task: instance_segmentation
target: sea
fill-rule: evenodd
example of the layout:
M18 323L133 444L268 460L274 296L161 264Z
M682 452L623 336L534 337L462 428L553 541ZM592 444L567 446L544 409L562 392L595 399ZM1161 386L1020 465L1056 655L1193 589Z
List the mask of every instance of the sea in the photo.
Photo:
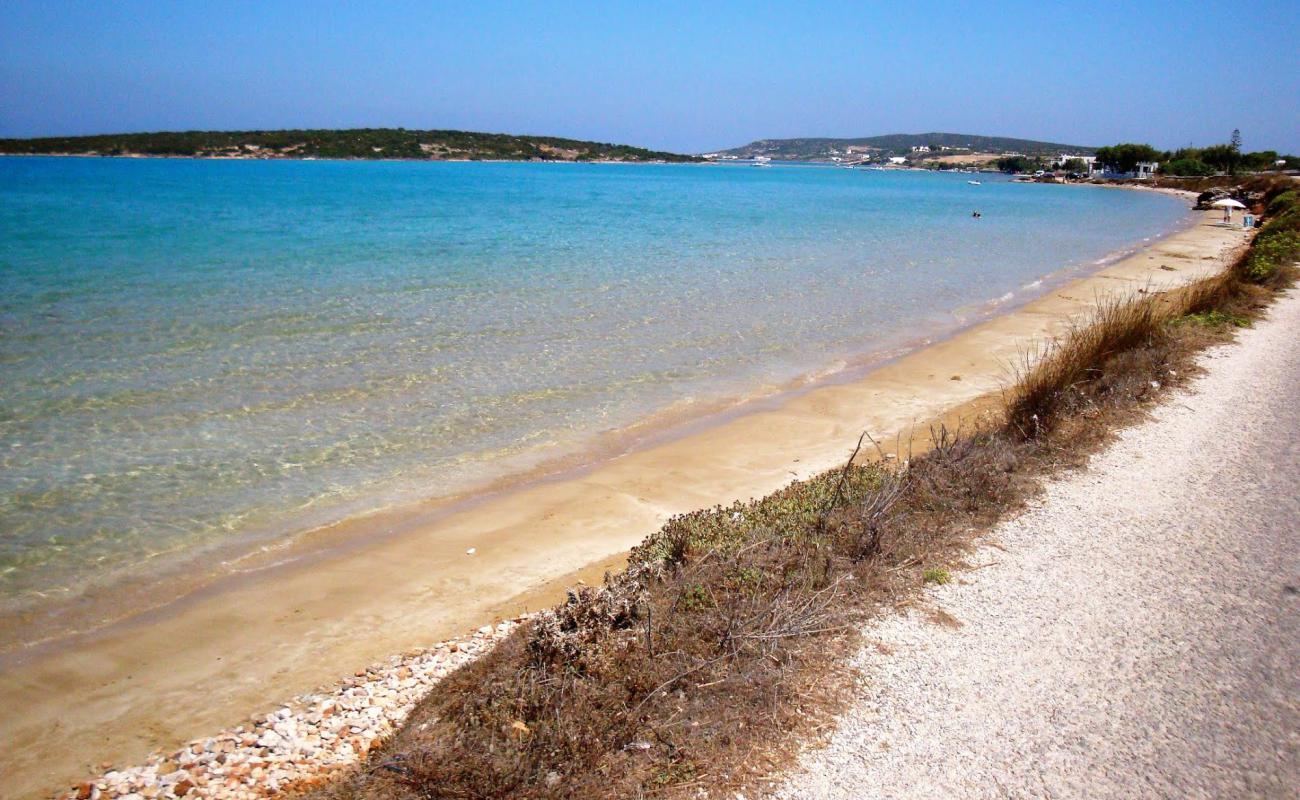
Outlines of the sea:
M1186 204L1157 193L1018 183L997 176L888 171L801 166L193 160L0 157L0 613L20 611L223 552L289 541L337 520L408 502L460 495L551 464L576 462L622 431L651 431L824 379L906 350L1043 292L1053 280L1087 271L1182 224Z

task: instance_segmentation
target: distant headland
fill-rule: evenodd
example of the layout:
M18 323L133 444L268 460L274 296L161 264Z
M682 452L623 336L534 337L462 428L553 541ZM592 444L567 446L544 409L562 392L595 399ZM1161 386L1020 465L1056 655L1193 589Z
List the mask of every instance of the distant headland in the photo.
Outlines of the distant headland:
M626 145L548 137L445 130L417 130L398 128L318 129L263 131L200 131L133 133L17 139L0 139L0 154L259 159L392 159L446 161L465 160L647 162L693 162L703 160L695 156L647 149Z
M917 155L926 158L937 158L944 154L950 156L1012 153L1030 156L1048 156L1065 152L1091 155L1095 153L1095 147L1016 138L955 133L930 132L914 134L891 134L854 138L818 138L761 139L710 155L749 158L762 156L783 160L816 161L838 160L836 156L851 156L856 154Z

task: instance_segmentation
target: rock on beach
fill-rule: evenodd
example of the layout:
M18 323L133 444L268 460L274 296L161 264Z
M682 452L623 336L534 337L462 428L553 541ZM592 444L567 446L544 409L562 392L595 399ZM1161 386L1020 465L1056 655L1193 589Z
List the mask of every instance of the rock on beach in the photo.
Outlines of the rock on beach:
M235 728L187 743L172 752L157 752L140 765L120 769L104 762L99 777L78 783L56 797L60 800L153 800L169 798L204 798L212 800L254 800L274 796L288 789L316 784L356 763L398 729L421 698L446 675L486 653L527 619L527 615L480 628L471 635L390 658L386 663L372 665L326 689L303 695Z

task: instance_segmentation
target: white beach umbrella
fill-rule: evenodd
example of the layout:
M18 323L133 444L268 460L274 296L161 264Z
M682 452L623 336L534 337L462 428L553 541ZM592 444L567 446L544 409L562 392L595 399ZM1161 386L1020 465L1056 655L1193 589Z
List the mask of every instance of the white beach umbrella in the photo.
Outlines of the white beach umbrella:
M1247 208L1244 204L1234 199L1229 198L1225 198L1213 202L1211 205L1214 207L1241 209Z

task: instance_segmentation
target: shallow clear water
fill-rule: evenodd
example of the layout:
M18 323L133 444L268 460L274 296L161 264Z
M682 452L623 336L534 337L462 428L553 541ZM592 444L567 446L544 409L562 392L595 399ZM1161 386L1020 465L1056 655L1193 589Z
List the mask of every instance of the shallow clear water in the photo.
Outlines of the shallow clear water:
M1176 224L1183 204L1158 194L1008 183L992 177L972 188L964 176L832 169L619 165L47 159L0 159L0 607L58 593L242 536L282 537L342 515L408 498L445 494L589 444L597 434L691 402L762 392L855 355L885 349L955 323L957 310L1003 297L1068 264L1087 264Z

